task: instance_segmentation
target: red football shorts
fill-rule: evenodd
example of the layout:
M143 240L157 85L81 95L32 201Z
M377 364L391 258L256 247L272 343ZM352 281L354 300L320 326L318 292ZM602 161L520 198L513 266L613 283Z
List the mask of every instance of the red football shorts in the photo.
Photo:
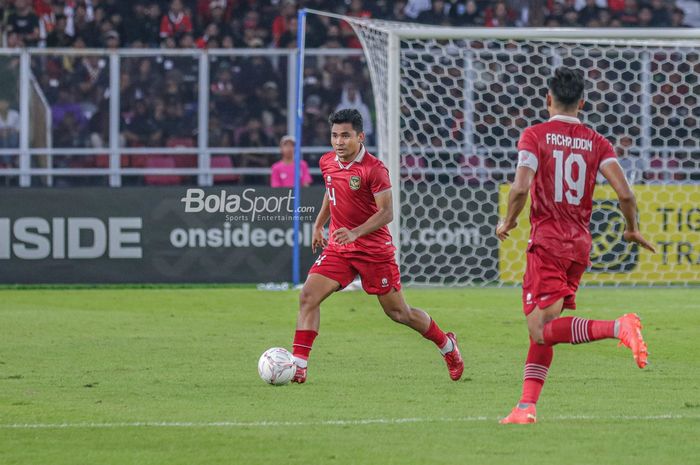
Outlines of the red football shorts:
M564 298L563 309L576 309L575 295L586 266L571 260L550 255L540 247L535 247L527 253L527 264L523 282L523 310L526 316L536 308L545 308L553 304L559 299Z
M364 260L355 256L350 257L333 250L324 249L310 269L309 274L313 273L322 275L339 283L339 290L351 283L359 273L364 291L369 294L380 295L386 294L393 289L401 290L400 273L394 258L392 257L384 261L372 261Z

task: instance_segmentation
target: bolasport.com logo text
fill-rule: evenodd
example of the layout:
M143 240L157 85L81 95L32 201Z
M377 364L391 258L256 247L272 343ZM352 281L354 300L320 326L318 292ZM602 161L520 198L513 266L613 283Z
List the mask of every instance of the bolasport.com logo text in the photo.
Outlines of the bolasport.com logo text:
M292 190L288 190L287 194L281 195L258 195L255 188L249 188L238 194L230 194L223 189L217 194L207 194L203 189L195 188L188 188L185 195L179 200L185 204L185 213L220 213L225 214L225 223L247 221L292 221L296 215L302 221L313 221L314 206L300 206L296 212L294 208L294 196Z

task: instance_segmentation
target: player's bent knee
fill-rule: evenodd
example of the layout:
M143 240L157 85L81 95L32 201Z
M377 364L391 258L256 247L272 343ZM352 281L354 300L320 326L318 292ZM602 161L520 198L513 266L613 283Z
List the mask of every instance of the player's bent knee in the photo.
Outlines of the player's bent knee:
M319 306L321 300L319 296L315 295L315 293L303 288L299 296L299 302L300 310L303 311L313 310Z
M385 308L384 313L390 318L396 322L405 324L408 322L409 318L408 312L403 309L399 307L392 307L390 308Z
M410 321L411 317L410 313L410 309L408 307L404 308L400 307L391 307L389 308L385 308L384 310L387 316L397 323L406 324Z
M529 334L531 338L535 343L539 345L543 345L545 344L543 332L542 328L534 328L530 327L529 330Z

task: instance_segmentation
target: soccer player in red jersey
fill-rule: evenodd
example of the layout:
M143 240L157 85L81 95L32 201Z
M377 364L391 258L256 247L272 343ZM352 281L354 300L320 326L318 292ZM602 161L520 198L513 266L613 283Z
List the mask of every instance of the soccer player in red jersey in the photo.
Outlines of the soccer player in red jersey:
M464 367L455 335L451 333L444 333L425 311L407 305L401 290L400 273L394 257L395 248L387 226L393 219L391 186L387 168L364 148L363 120L359 112L353 109L342 109L332 114L329 119L331 126L331 143L334 150L323 155L319 162L327 191L313 229L312 250L323 249L311 268L300 295L298 319L293 344L293 354L297 369L293 382L302 383L306 382L308 357L319 328L321 303L334 292L344 288L359 275L366 293L376 295L383 310L394 321L407 325L435 343L446 361L451 379L456 381L461 377ZM329 239L323 236L323 228L330 218Z
M596 175L600 171L616 193L626 222L625 240L635 242L654 253L654 248L638 230L636 200L619 164L611 144L600 134L580 122L576 115L583 106L584 81L580 72L561 66L550 80L547 104L550 120L525 129L518 144L518 163L515 179L510 190L506 217L497 226L496 234L502 242L517 225L517 218L524 208L529 191L532 200L530 213L531 231L527 249L527 262L522 291L523 305L530 337L530 346L525 365L522 396L519 403L501 423L534 423L536 419L536 404L553 358L553 346L559 343L581 344L603 339L616 339L631 349L637 365L642 369L647 363L647 348L642 337L639 316L631 313L609 321L599 321L570 316L560 317L563 309L575 309L575 294L582 276L588 264L592 241L589 229Z

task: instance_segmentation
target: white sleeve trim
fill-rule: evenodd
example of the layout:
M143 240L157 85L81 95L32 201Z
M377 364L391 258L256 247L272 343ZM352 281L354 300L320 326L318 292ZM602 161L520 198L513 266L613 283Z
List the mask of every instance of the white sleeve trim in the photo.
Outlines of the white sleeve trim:
M617 164L621 169L622 167L619 161L617 161L617 158L606 158L605 160L601 161L599 166L598 167L598 173L603 174L602 170L604 166L609 164L612 163L617 163Z
M531 169L535 172L537 172L538 166L538 160L536 156L532 153L528 151L524 150L520 150L518 153L518 162L517 167L526 167Z
M599 167L599 171L606 165L613 162L617 163L619 165L618 159L616 158L607 158L600 163Z
M391 191L391 187L390 187L383 190L377 192L372 194L375 196L375 197L379 195L388 191Z

